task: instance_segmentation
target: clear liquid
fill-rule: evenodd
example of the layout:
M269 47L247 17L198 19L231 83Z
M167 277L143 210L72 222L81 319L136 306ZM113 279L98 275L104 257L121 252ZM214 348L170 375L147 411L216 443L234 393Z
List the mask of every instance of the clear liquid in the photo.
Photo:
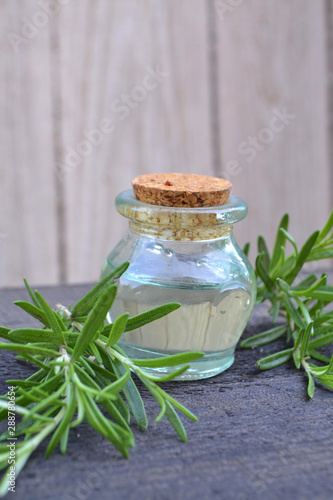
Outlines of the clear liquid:
M167 286L160 284L149 284L122 279L116 299L111 311L111 318L128 311L131 317L157 306L168 302L181 302L181 307L168 315L138 329L122 334L122 344L157 353L172 353L190 350L199 350L209 354L218 353L234 348L241 335L250 314L251 296L245 288L236 285L226 289L219 287L198 289L195 285L172 286L169 282Z

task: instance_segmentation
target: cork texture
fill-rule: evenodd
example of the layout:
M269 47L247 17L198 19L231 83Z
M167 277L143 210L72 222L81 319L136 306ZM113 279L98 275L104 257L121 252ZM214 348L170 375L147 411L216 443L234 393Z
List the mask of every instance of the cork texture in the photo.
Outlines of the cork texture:
M192 174L168 173L161 174L148 174L139 176L133 179L132 182L134 193L137 199L142 202L155 205L174 207L204 207L225 205L228 201L232 187L232 184L227 180L220 178L202 175Z

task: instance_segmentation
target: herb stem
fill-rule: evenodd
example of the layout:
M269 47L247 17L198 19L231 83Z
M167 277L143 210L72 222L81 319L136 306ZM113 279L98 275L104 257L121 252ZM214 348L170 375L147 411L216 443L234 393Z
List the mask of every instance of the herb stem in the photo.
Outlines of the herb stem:
M17 476L33 452L46 437L52 435L46 450L47 458L59 444L61 453L66 453L70 429L84 421L107 439L125 457L129 457L129 449L134 446L134 437L130 427L131 415L142 429L146 429L148 424L144 403L132 376L132 371L138 375L162 408L158 420L165 415L181 439L186 441L186 433L175 409L194 421L193 414L176 400L170 397L154 382L150 382L144 367L178 367L163 376L153 379L159 382L170 380L182 374L189 366L189 362L202 356L200 352L191 352L149 360L130 360L117 344L125 328L139 328L160 318L181 306L177 303L169 303L129 318L128 312L118 317L109 328L105 323L117 290L115 282L127 268L129 264L125 263L98 283L72 308L57 304L55 311L37 291L33 292L25 280L26 286L33 304L19 300L25 311L44 325L40 329L27 327L13 330L0 326L0 333L7 342L0 342L0 349L11 350L38 367L34 375L24 380L12 379L6 395L0 397L0 420L6 419L10 408L23 418L15 429L16 454L15 471ZM0 469L7 469L10 452L7 445L0 442ZM7 473L0 482L0 497L8 493ZM13 433L8 429L1 437L1 441L6 441ZM16 440L24 436L24 440Z
M117 359L122 363L129 366L130 368L134 369L135 365L130 359L124 356L117 351L111 347L106 345L106 343L100 339L96 339L98 340L95 340L95 343L102 347L104 350L110 354L112 358L116 358Z

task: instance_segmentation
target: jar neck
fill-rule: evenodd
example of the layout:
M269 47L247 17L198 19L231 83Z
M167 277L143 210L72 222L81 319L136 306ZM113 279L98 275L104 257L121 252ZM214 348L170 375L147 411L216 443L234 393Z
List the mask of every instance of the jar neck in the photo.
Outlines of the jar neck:
M139 201L135 198L133 192L129 190L119 194L116 200L116 207L119 213L129 219L130 223L130 228L132 232L162 240L177 241L207 241L231 236L233 224L243 219L247 213L247 204L241 199L231 195L228 203L222 206L189 208L187 207L170 207L147 204Z
M229 236L232 233L233 225L213 226L200 226L187 228L185 227L163 226L156 224L148 224L131 221L129 223L130 230L135 233L161 240L172 241L204 241L218 239Z

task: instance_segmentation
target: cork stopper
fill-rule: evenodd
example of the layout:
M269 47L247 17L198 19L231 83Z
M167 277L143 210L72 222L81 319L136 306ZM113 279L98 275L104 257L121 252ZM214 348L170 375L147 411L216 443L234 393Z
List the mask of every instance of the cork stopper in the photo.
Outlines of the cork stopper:
M163 173L161 174L147 174L136 177L132 181L133 188L135 196L139 201L154 205L173 207L187 207L191 208L217 206L223 205L228 202L230 194L233 185L227 180L220 178L202 175L173 173Z

